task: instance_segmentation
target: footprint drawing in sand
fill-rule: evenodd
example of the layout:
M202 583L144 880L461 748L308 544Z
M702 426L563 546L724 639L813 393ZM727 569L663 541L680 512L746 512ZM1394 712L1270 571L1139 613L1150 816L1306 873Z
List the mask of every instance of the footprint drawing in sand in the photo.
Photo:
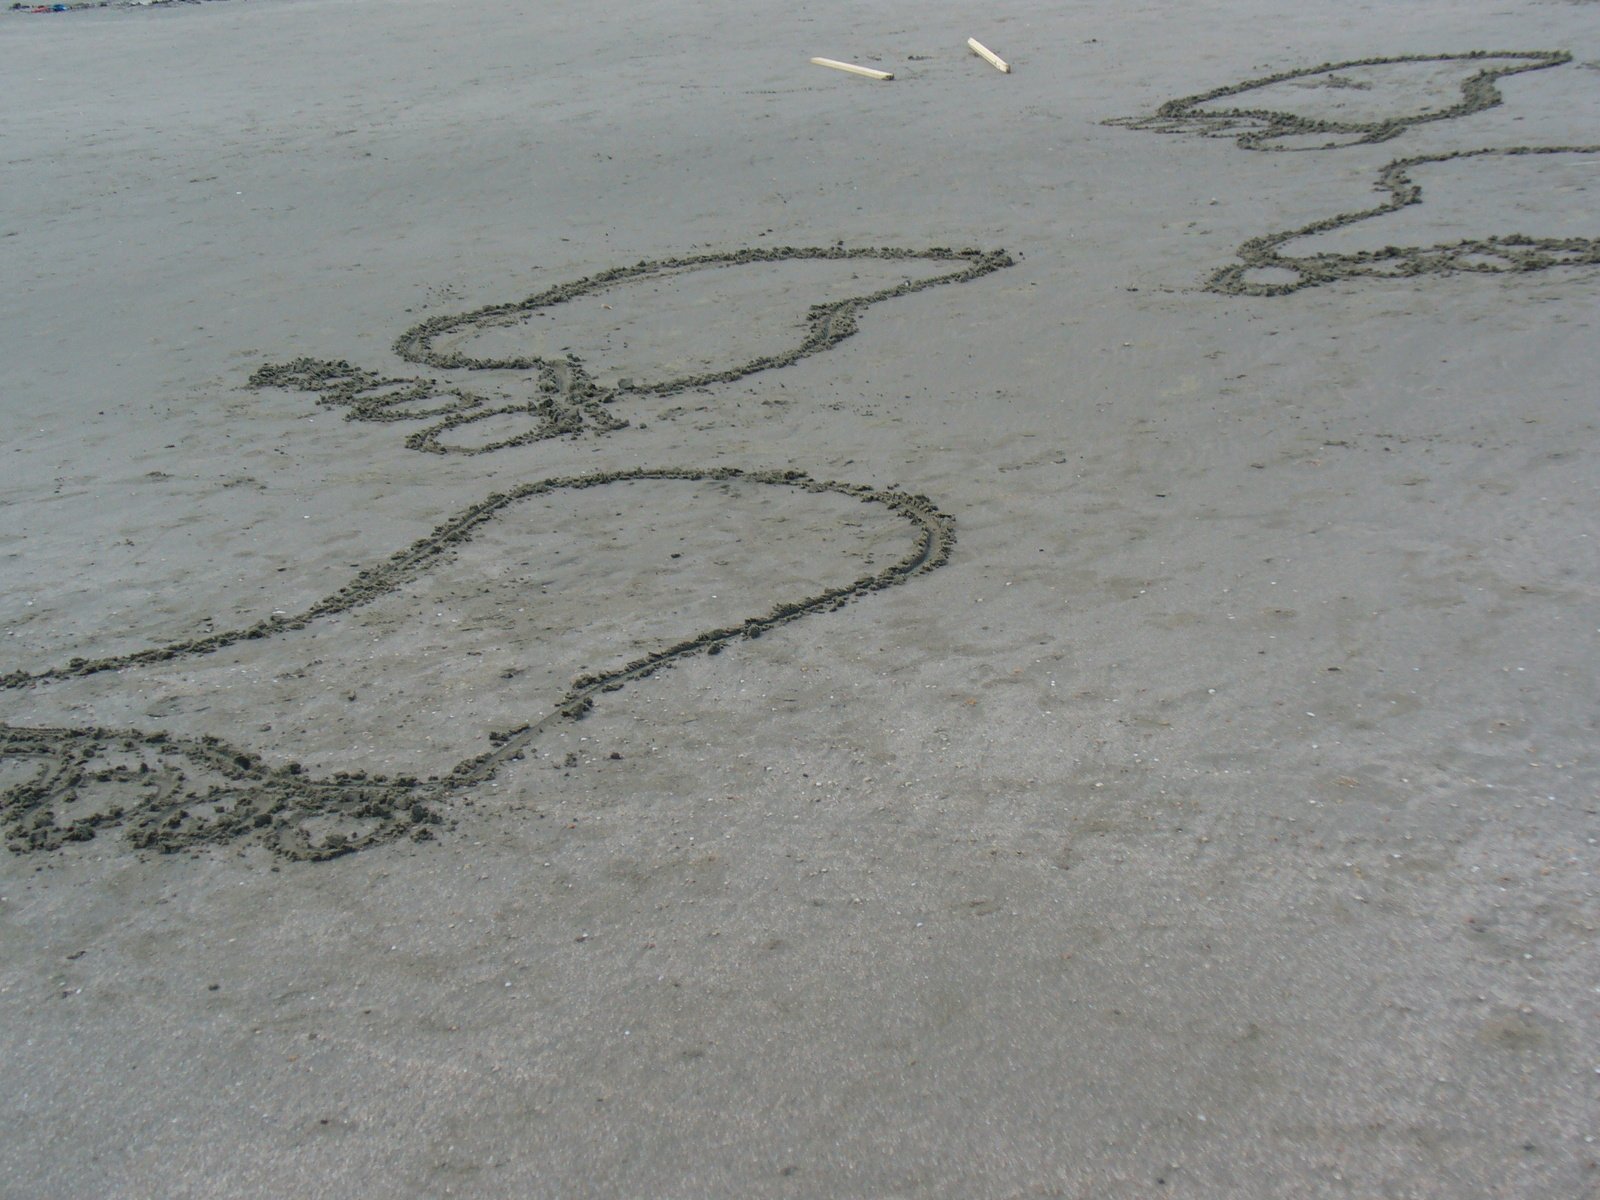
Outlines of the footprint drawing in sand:
M1507 274L1600 264L1600 145L1473 150L1396 160L1382 169L1375 186L1386 198L1374 207L1330 216L1298 228L1253 238L1237 249L1239 262L1219 269L1205 281L1209 291L1235 295L1282 296L1308 287L1359 278L1407 278L1458 273Z
M433 453L480 454L572 434L613 432L629 424L623 413L642 400L733 381L791 364L834 346L857 331L857 319L869 306L941 285L972 280L1012 264L1005 252L935 249L781 247L642 262L555 286L525 299L425 321L401 334L393 349L405 362L449 373L455 378L391 377L343 362L304 358L258 370L251 384L314 393L319 404L344 410L346 419L360 421L426 420L430 423L407 438L409 448ZM575 353L554 346L542 353L528 354L524 344L560 313L586 305L591 319L610 309L603 296L659 288L696 275L733 276L719 300L667 330L655 358L637 364L654 378L621 365L604 377ZM804 312L798 341L786 322L767 332L771 343L732 363L723 356L727 340L748 334L751 321L774 306L762 287L764 265L804 272L792 285L839 283L841 267L855 272L876 268L878 287L813 304ZM505 380L526 395L498 403L467 386L474 379ZM676 353L710 336L709 353ZM602 345L610 357L628 357L629 345Z
M1502 78L1570 63L1572 55L1564 51L1475 51L1470 53L1366 58L1290 70L1167 101L1150 117L1115 118L1106 124L1157 132L1233 138L1239 148L1268 151L1322 150L1391 140L1416 125L1463 117L1501 105L1503 98L1495 83Z
M581 719L597 699L695 654L707 654L915 578L944 564L954 542L954 521L925 496L815 478L796 470L652 467L529 480L486 497L315 603L224 632L0 676L9 715L0 728L0 825L13 852L45 852L119 829L134 848L168 852L207 844L260 845L289 860L325 860L405 837L427 841L448 817L452 798L486 783L552 726ZM400 337L400 356L429 368L533 381L534 397L504 404L435 378L398 379L338 363L303 360L257 372L256 385L301 387L356 420L432 422L410 445L436 453L484 453L559 436L607 434L623 427L630 402L736 379L797 361L849 337L866 306L939 284L974 279L1011 263L1002 252L831 249L760 251L643 263L577 281L518 302L427 321ZM791 261L817 265L924 263L928 271L808 308L800 340L779 330L774 351L719 363L712 345L693 363L633 345L619 346L614 379L568 352L514 353L556 305L590 299L629 283L664 286L686 273ZM750 327L754 313L727 313L730 330Z
M1600 228L1596 219L1597 147L1556 145L1464 149L1398 159L1382 167L1374 186L1385 198L1371 207L1324 216L1299 226L1250 238L1235 251L1239 261L1219 268L1204 279L1207 290L1227 295L1282 296L1313 286L1354 279L1414 278L1460 273L1512 275L1600 262ZM1387 141L1416 125L1467 116L1502 104L1497 79L1571 63L1567 51L1480 51L1470 53L1359 59L1282 72L1166 102L1153 117L1116 119L1108 125L1231 139L1249 150L1320 150Z

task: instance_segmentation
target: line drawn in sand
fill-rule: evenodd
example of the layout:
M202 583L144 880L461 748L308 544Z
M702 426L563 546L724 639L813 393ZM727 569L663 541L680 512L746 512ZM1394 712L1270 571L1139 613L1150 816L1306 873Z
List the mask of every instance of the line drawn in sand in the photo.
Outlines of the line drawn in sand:
M1506 274L1600 264L1600 145L1488 148L1396 160L1383 167L1374 186L1388 197L1375 207L1331 216L1295 229L1260 236L1243 243L1235 253L1241 261L1219 269L1205 280L1207 290L1230 295L1281 296L1309 287L1355 278L1406 278L1457 273ZM1442 219L1433 219L1431 233L1464 232L1467 236L1425 244L1393 245L1389 240L1401 232L1378 220L1418 212L1420 234L1431 229L1419 209L1442 208L1459 193L1461 202ZM1565 231L1481 233L1481 207L1484 197L1516 214L1505 219L1570 226ZM1415 174L1459 171L1469 174L1471 187L1455 189L1430 182L1428 193L1414 178ZM1304 254L1286 254L1283 248L1296 241L1311 241ZM1482 178L1492 168L1502 176L1493 182ZM1430 192L1445 197L1430 202Z
M293 633L371 605L435 571L518 506L540 497L646 482L751 486L858 502L892 515L913 535L912 549L887 567L773 606L766 612L680 638L613 668L578 676L546 715L487 733L492 749L463 759L442 775L386 777L356 770L312 776L298 764L271 765L251 749L216 737L96 725L51 728L0 723L0 827L13 853L51 851L120 826L134 848L170 852L203 845L258 844L289 860L322 861L402 838L431 839L451 798L492 778L505 762L525 756L536 737L558 723L581 719L599 697L692 655L709 653L935 570L947 561L955 539L954 520L925 497L893 489L814 479L799 471L751 471L728 467L648 467L527 482L470 506L424 537L298 613L274 615L251 625L118 656L73 659L61 668L0 676L0 694L81 678L116 677L177 660L204 659L225 649ZM960 263L960 270L811 308L806 338L788 351L709 373L611 390L599 388L577 361L519 357L513 369L533 369L557 386L518 411L531 419L522 434L479 448L477 453L588 430L603 434L623 425L599 408L625 392L662 394L788 364L853 334L858 313L872 303L939 284L980 277L1012 262L1003 252L862 250L749 251L641 264L576 281L520 302L425 322L400 337L402 354L431 366L503 369L502 361L480 362L434 348L441 335L489 319L508 319L630 279L670 270L808 258L919 258ZM449 406L473 399L425 380L392 380L342 364L301 361L256 373L261 386L310 383L323 403L348 407L357 419L385 420L462 412Z
M1114 118L1105 124L1162 133L1185 133L1205 137L1232 137L1240 148L1264 151L1321 150L1387 141L1416 125L1462 117L1498 106L1504 100L1495 83L1500 78L1570 63L1572 55L1565 51L1475 51L1465 53L1364 58L1284 71L1164 102L1151 117Z
M697 653L717 653L735 639L755 639L776 628L908 580L945 564L955 540L954 520L922 495L812 479L799 471L751 472L725 468L648 468L532 481L474 504L383 563L361 571L344 587L295 614L276 615L245 627L115 657L73 660L58 669L0 676L0 689L10 690L210 655L230 647L279 635L363 607L430 572L500 517L534 497L639 481L730 482L834 495L881 507L903 521L915 535L912 550L889 566L734 623L701 631L615 668L576 678L547 715L527 724L489 734L494 750L459 762L443 777L390 779L355 771L311 779L295 764L272 768L248 750L214 738L182 738L159 732L105 728L34 728L0 723L0 762L12 776L0 802L7 843L16 851L50 850L92 837L103 828L126 824L135 847L172 851L199 844L255 840L291 859L327 859L407 835L426 839L441 819L440 804L452 795L489 780L503 763L526 753L535 737L555 723L583 718L596 698ZM134 794L95 805L90 794L108 783ZM317 836L317 825L340 825Z
M612 432L628 425L612 408L632 398L664 395L737 380L755 373L786 366L834 346L856 332L858 316L871 305L941 285L972 280L1013 264L1004 251L934 249L783 247L640 262L556 286L520 301L427 320L401 334L393 349L404 361L444 371L537 373L536 396L501 406L462 386L422 377L389 377L342 362L307 358L262 367L251 376L250 385L316 393L319 405L345 409L346 420L382 422L429 419L435 422L407 437L407 447L430 453L483 454L558 437ZM779 351L706 371L651 380L624 379L609 388L598 383L584 362L571 353L560 357L514 354L483 358L438 346L442 339L461 332L512 326L559 306L621 286L699 271L807 260L845 263L854 260L950 262L954 270L927 278L902 281L875 291L810 307L801 340ZM509 419L522 426L508 435L472 445L451 444L446 438L479 423Z

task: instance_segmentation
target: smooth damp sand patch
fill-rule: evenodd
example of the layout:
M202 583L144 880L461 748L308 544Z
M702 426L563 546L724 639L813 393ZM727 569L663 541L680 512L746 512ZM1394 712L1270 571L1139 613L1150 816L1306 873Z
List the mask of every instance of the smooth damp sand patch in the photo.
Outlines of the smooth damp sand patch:
M1243 280L1250 285L1266 287L1293 286L1301 280L1301 272L1285 267L1256 267L1245 270L1242 274Z

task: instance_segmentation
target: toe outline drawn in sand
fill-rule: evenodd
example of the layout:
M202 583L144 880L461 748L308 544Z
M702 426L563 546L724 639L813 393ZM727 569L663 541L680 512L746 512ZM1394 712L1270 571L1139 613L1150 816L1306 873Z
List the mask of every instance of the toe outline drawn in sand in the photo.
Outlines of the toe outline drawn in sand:
M429 453L482 454L589 431L606 434L629 424L611 410L630 397L659 396L734 380L788 365L832 347L856 332L859 315L874 304L942 285L975 279L1014 264L1004 250L811 247L777 247L646 261L557 285L522 300L431 319L403 332L393 348L402 360L441 371L513 371L537 373L537 396L508 405L496 404L465 388L421 377L390 377L343 362L305 358L260 368L250 379L251 386L315 392L319 405L344 409L347 420L384 422L433 418L433 423L407 437L407 447ZM584 363L572 354L559 358L520 355L485 359L438 348L439 339L470 328L508 324L613 287L670 274L806 260L865 260L950 262L951 271L810 307L801 339L786 349L702 373L641 381L625 380L610 389L597 383ZM453 432L493 418L522 418L526 427L510 436L476 445L453 445L444 439Z
M1364 58L1286 71L1163 102L1153 116L1112 119L1105 124L1164 133L1189 133L1204 137L1232 137L1240 148L1263 151L1320 150L1387 141L1415 125L1462 117L1500 105L1503 98L1494 81L1503 77L1568 64L1573 58L1567 51L1476 51L1464 53ZM1252 94L1283 85L1309 89L1370 91L1381 86L1385 67L1391 74L1429 64L1459 64L1465 68L1482 61L1483 65L1458 82L1458 97L1440 105L1401 109L1371 114L1362 120L1268 108ZM1235 107L1205 107L1235 96L1242 101ZM1352 74L1374 76L1374 80L1351 78Z
M495 520L534 497L641 481L734 482L835 495L884 508L909 525L916 538L912 550L890 566L772 608L735 624L712 628L644 654L620 667L574 679L551 711L517 727L490 732L491 751L459 762L443 776L386 778L353 771L312 778L296 764L270 766L248 749L213 737L185 738L162 732L95 727L41 728L0 724L0 760L14 780L0 795L0 827L12 852L50 851L122 825L134 847L169 852L202 845L258 843L291 860L326 860L405 837L428 841L443 820L442 807L451 797L491 779L506 761L522 757L551 725L582 719L597 698L698 653L716 654L734 640L749 639L931 571L946 563L955 539L954 520L921 495L813 479L798 471L748 471L722 468L646 468L539 480L492 495L466 509L386 561L358 573L348 585L296 614L273 616L249 626L115 657L73 660L58 669L0 676L0 691L18 691L43 683L204 656L244 642L272 637L369 604L429 572ZM115 789L115 801L85 814L90 794L103 787Z
M1600 237L1544 237L1514 232L1424 246L1388 246L1349 253L1317 253L1295 256L1282 253L1280 248L1297 239L1323 234L1426 202L1423 189L1412 178L1412 171L1430 164L1529 156L1598 155L1600 145L1574 146L1487 148L1396 160L1383 168L1374 187L1389 194L1384 202L1372 208L1334 215L1295 229L1260 236L1243 243L1235 253L1241 261L1219 269L1205 280L1206 290L1229 295L1280 296L1318 285L1359 278L1404 278L1459 273L1501 274L1534 272L1558 267L1600 264ZM1263 281L1249 279L1251 271L1291 272L1294 278Z

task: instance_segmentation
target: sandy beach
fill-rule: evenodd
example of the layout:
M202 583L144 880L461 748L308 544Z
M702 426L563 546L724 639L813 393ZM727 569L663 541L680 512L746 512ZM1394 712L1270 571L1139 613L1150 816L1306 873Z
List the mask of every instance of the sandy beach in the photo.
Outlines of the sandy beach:
M0 15L0 630L0 1196L55 1197L1268 1198L1551 1198L1600 1195L1600 756L1600 420L1600 9L1568 0L1102 6L1083 3L554 6L517 0L221 0ZM894 74L882 82L811 64L816 56Z

